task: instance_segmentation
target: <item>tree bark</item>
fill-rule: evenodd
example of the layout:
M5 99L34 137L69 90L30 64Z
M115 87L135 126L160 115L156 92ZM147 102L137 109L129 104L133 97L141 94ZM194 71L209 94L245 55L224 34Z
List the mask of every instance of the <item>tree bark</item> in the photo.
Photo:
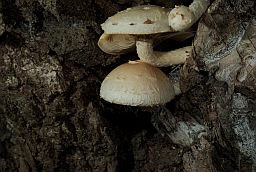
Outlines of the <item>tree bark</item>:
M172 78L178 78L183 93L164 106L146 109L112 104L104 101L99 95L100 85L105 76L117 66L129 60L138 59L136 53L131 53L119 56L107 55L98 48L97 42L102 32L100 25L110 16L121 10L134 6L148 3L172 8L175 4L189 4L187 0L164 1L118 0L114 1L108 0L61 0L0 0L0 171L109 171L179 171L204 172L226 171L256 172L256 17L256 3L252 0L215 0L198 23L195 38L181 43L167 41L167 44L161 44L156 48L163 49L167 46L180 47L193 44L193 52L189 58L183 66L160 68Z

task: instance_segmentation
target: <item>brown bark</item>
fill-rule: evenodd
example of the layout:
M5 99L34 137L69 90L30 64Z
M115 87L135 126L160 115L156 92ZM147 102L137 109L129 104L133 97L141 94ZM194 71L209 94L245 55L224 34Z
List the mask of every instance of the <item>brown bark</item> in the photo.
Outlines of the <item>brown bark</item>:
M94 0L64 0L60 1L52 0L0 0L0 171L135 171L243 171L247 172L256 171L256 29L256 6L254 0L215 0L198 24L198 29L194 40L185 42L177 46L182 46L193 43L194 51L183 67L170 67L161 69L172 77L180 74L180 85L183 93L164 106L151 109L145 109L111 104L99 98L99 90L101 82L107 74L117 66L129 60L137 59L136 52L120 56L111 56L101 52L97 45L98 38L102 32L100 25L108 17L125 8L145 3L160 5L170 7L178 3L188 4L188 1L175 1L171 2L163 1L118 0L114 1ZM157 47L161 49L165 44ZM167 42L173 45L177 43Z

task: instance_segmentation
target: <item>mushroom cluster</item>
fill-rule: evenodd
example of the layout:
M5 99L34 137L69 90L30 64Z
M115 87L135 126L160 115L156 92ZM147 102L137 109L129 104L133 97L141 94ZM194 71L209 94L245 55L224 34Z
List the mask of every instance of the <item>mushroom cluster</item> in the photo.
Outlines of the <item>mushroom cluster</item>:
M205 11L210 4L210 0L195 0L189 7L181 6L177 6L170 10L170 9L153 5L142 5L129 8L114 15L108 18L101 26L104 32L97 43L100 49L106 53L116 55L136 51L140 60L135 61L131 61L118 67L108 74L102 83L100 91L100 96L107 101L113 103L134 106L153 106L168 103L175 95L180 93L179 91L175 93L177 86L173 84L167 76L159 69L156 67L164 67L184 63L191 51L192 47L188 46L171 51L165 52L154 51L153 49L157 39L155 38L166 38L166 36L161 36L168 33L168 38L178 39L182 41L194 35L189 28L196 22Z

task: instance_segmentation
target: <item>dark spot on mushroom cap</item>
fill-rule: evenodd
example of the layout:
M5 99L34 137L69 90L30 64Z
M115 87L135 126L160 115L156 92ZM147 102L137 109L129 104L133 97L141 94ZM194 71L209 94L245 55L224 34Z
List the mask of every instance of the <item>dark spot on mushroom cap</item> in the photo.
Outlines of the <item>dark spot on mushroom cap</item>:
M148 20L144 21L144 24L153 24L155 22L150 20L150 19L146 19Z

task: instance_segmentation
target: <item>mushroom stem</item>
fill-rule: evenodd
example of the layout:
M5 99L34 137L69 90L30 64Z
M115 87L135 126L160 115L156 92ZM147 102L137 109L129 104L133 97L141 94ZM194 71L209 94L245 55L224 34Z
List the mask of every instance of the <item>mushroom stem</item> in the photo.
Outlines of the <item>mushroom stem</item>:
M175 95L178 95L182 93L181 89L180 88L179 82L174 82L176 83L173 83Z
M172 65L185 63L186 59L191 51L192 47L191 46L187 46L182 48L176 49L172 51L166 52L162 52L154 51L153 48L153 41L151 40L137 40L136 43L137 53L140 59L143 61L155 66L159 67L163 67Z
M210 0L194 0L193 3L192 2L189 6L189 10L190 9L192 10L195 17L195 21L197 21L202 15L206 10L210 4Z

